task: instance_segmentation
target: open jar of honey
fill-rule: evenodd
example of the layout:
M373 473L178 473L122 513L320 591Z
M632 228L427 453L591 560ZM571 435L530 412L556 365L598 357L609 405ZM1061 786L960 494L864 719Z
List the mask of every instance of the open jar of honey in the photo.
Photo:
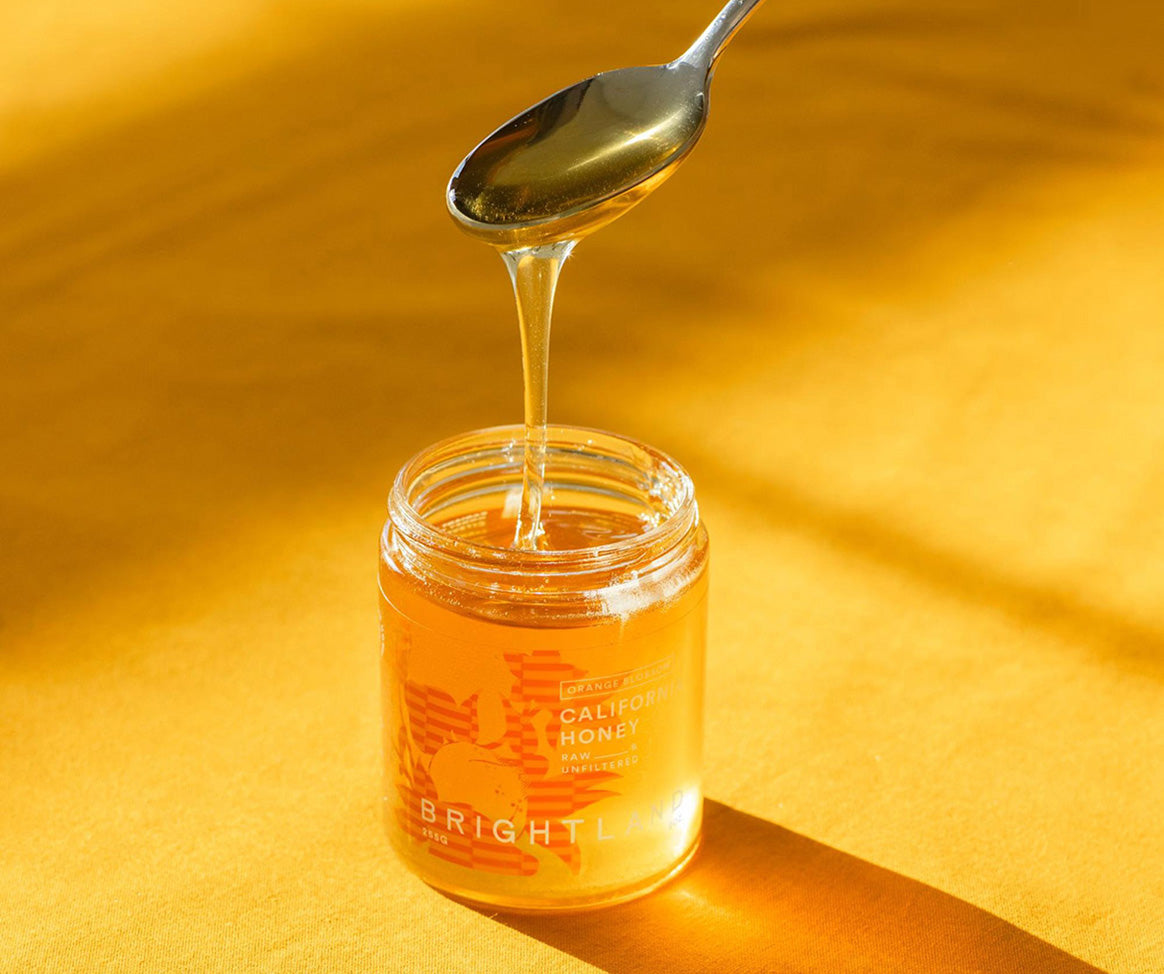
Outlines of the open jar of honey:
M540 547L523 550L512 545L522 486L523 427L500 427L460 435L422 451L402 468L391 491L380 553L385 824L396 851L421 878L455 897L515 910L575 909L620 902L652 889L679 870L698 846L702 799L700 771L708 548L690 477L673 459L643 444L596 430L550 426L547 439Z

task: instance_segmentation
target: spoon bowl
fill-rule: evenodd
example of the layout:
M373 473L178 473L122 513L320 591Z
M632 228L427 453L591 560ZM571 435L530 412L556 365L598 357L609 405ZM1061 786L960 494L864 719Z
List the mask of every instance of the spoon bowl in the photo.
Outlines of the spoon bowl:
M637 67L605 72L556 93L509 121L476 147L456 170L449 185L448 203L453 216L467 232L499 245L544 243L588 233L618 216L658 185L693 148L706 123L706 75L690 64L679 62L659 66Z
M562 90L511 119L473 149L454 172L447 189L447 202L451 215L467 233L504 249L541 245L584 236L621 215L665 180L696 145L706 123L710 85L717 56L761 0L732 0L683 57L664 65L626 68L602 73Z

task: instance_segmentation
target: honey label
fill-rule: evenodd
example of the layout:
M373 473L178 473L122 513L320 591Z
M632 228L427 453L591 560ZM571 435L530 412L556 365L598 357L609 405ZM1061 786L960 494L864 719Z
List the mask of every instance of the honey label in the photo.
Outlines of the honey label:
M482 629L499 630L509 639L494 645L441 635L400 615L385 601L386 748L398 827L434 857L466 868L511 876L533 876L548 855L577 875L588 843L606 842L646 832L674 828L691 815L695 798L676 786L673 770L652 767L661 751L690 751L682 740L667 740L671 727L685 722L676 704L684 686L684 649L702 621L673 625L643 638L587 644L577 630L526 630L481 622Z

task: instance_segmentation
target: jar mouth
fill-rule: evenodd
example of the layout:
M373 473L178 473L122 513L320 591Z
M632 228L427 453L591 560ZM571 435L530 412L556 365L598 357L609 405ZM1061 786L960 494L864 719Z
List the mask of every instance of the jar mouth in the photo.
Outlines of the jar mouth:
M547 426L545 487L550 498L557 491L589 492L642 513L642 529L625 538L579 547L525 549L464 537L433 518L460 505L496 506L522 487L525 427L511 424L469 432L445 439L419 452L399 471L388 499L389 520L410 546L507 573L566 574L615 569L653 559L679 542L699 520L693 485L688 473L667 454L631 438L595 429L567 426Z

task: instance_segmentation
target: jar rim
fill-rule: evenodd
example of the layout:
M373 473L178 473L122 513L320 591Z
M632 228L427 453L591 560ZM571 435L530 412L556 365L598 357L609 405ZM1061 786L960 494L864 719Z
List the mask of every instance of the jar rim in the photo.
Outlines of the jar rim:
M605 456L614 462L632 463L638 472L664 478L670 495L668 508L658 522L633 537L582 548L560 549L522 549L471 541L430 522L413 501L416 485L431 471L480 455L495 454L520 468L524 447L525 427L518 425L501 425L460 433L428 446L411 457L399 470L388 498L389 521L407 537L409 544L485 569L490 568L508 573L555 574L585 573L624 566L667 551L680 541L699 520L694 487L688 472L668 454L631 437L587 427L551 424L546 430L547 458L562 452L578 453L589 448L596 457Z

